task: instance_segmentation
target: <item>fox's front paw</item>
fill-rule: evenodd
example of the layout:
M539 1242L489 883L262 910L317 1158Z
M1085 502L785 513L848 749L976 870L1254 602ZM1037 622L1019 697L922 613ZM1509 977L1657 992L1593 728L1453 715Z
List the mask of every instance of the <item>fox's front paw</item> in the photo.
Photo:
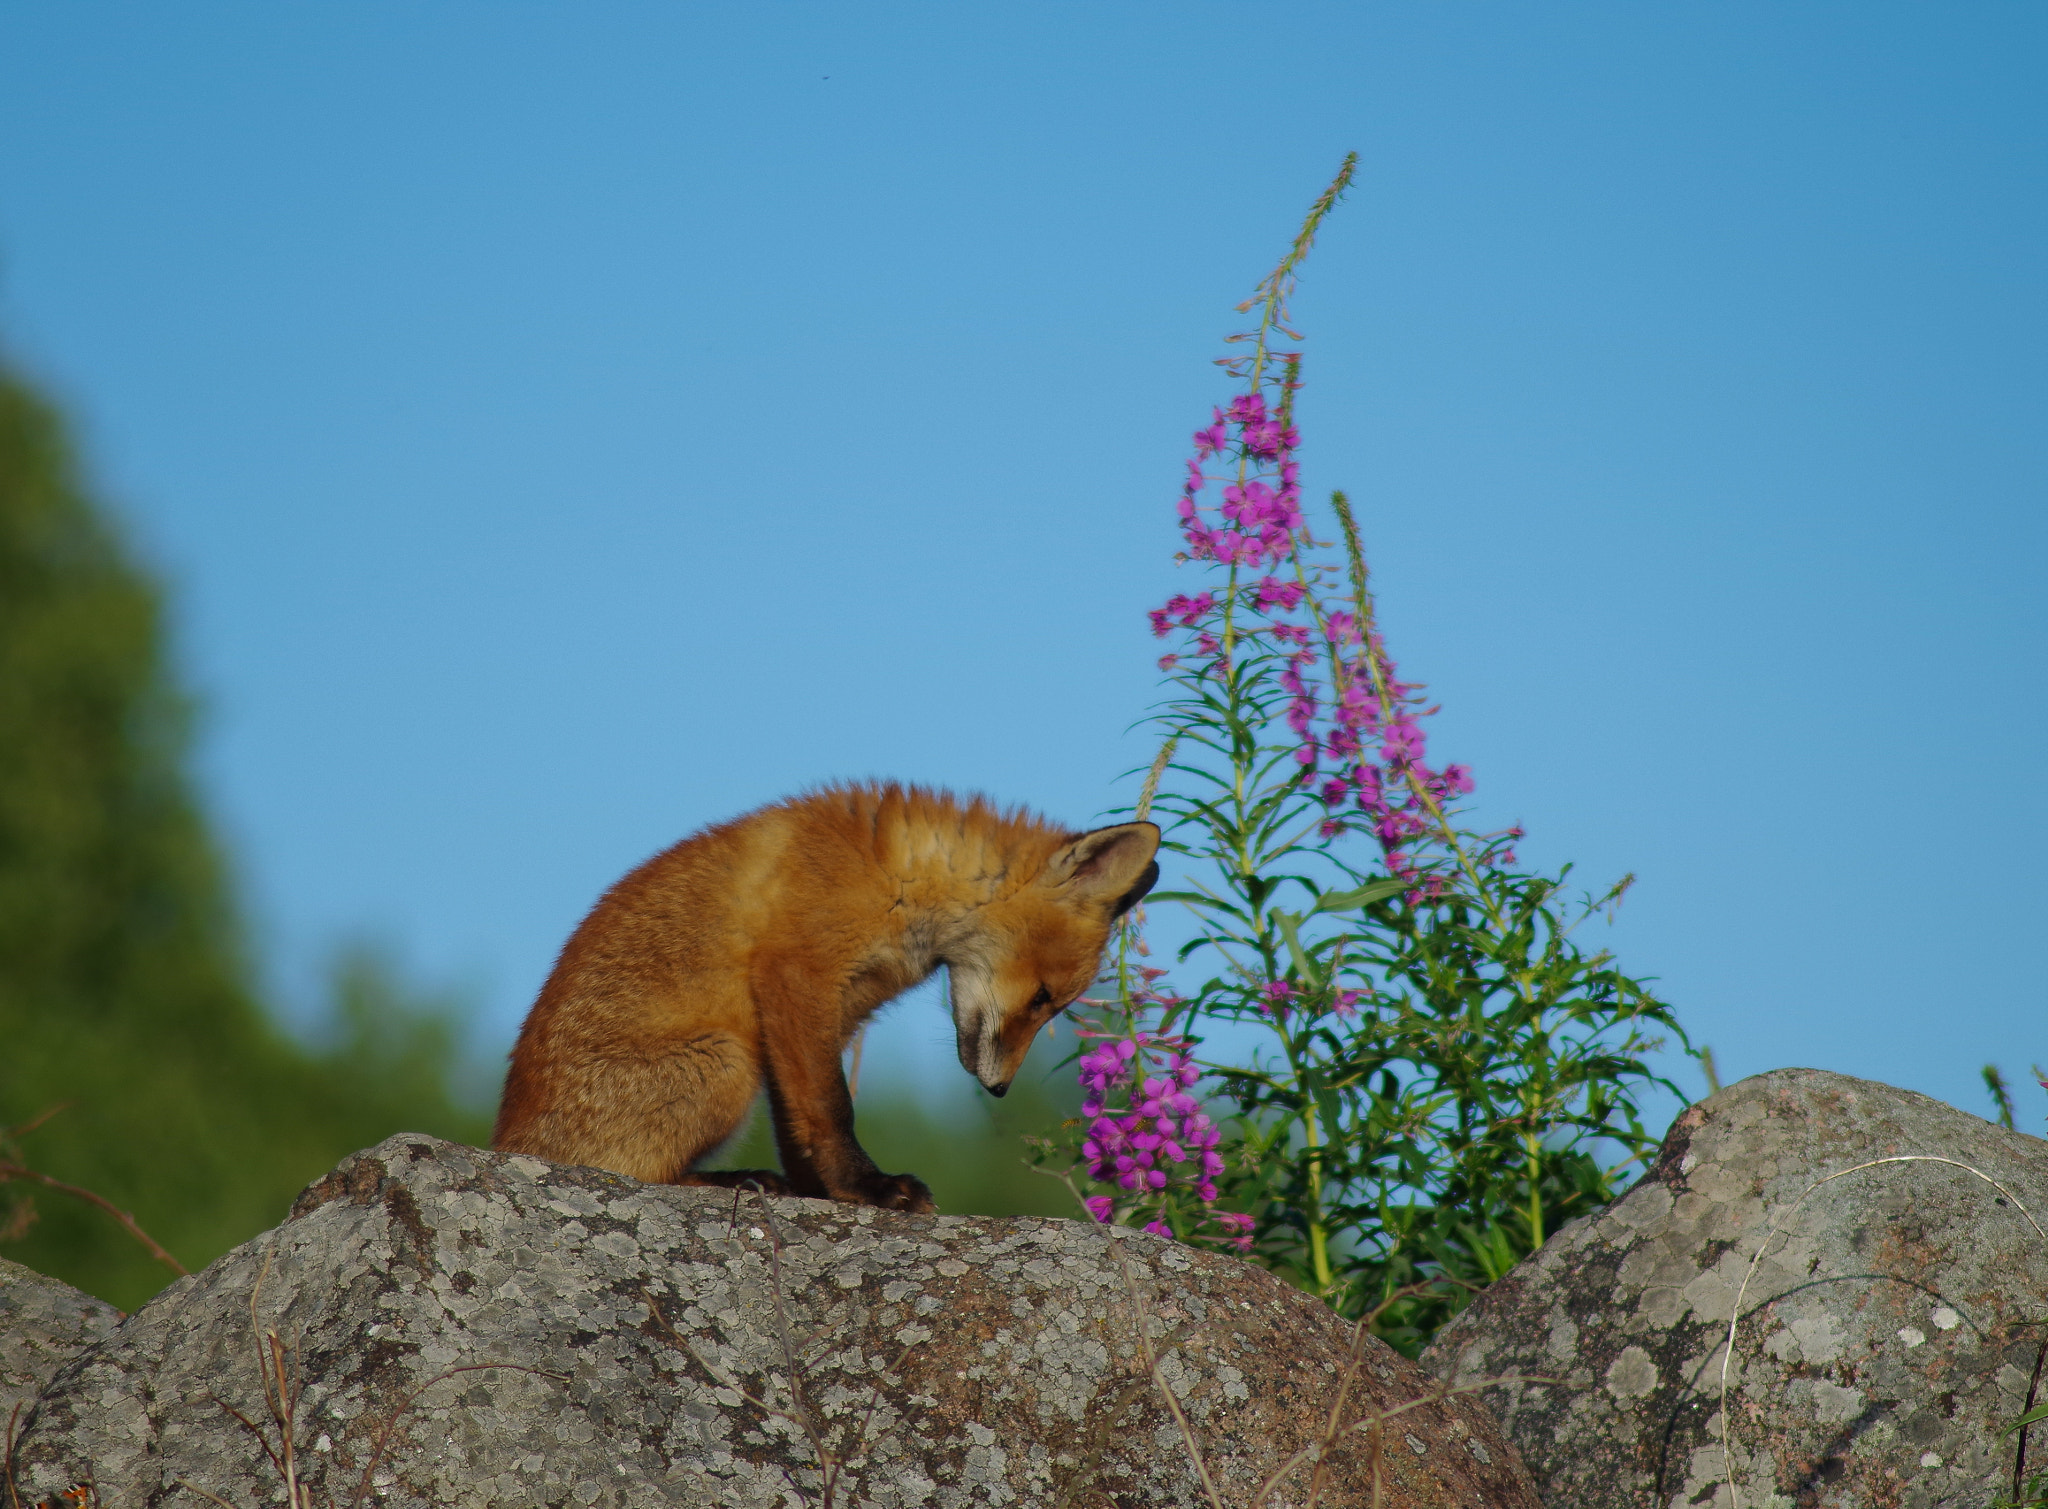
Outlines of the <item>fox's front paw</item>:
M912 1213L933 1213L936 1207L928 1188L914 1176L906 1174L890 1176L878 1174L863 1182L856 1197L860 1202L886 1209Z

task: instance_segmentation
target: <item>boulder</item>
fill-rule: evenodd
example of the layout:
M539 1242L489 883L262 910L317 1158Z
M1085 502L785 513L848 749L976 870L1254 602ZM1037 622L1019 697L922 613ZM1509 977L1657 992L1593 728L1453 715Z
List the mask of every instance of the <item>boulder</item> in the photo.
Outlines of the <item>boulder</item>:
M5 1434L10 1421L16 1423L63 1364L112 1335L121 1318L119 1311L75 1288L0 1257L0 1450L4 1450Z
M351 1159L302 1195L287 1223L174 1285L55 1377L30 1415L14 1469L26 1504L92 1480L108 1505L284 1502L287 1475L306 1505L468 1506L1135 1506L1205 1504L1192 1437L1225 1505L1249 1507L1260 1482L1298 1451L1305 1456L1268 1503L1301 1506L1317 1495L1311 1464L1334 1416L1342 1432L1324 1463L1323 1505L1539 1507L1525 1472L1484 1409L1444 1387L1259 1268L1141 1234L1074 1221L923 1216L724 1190L676 1188L403 1134Z
M1550 1505L1578 1509L1711 1506L1773 1509L1985 1509L2048 1464L2048 1424L2002 1436L2005 1426L2048 1395L2048 1245L2032 1223L2048 1226L2048 1141L2003 1130L1923 1095L1817 1070L1781 1070L1744 1081L1682 1113L1645 1178L1609 1208L1567 1226L1442 1331L1422 1363L1448 1382L1526 1374L1556 1381L1504 1383L1483 1392L1517 1444ZM1723 1399L1722 1366L1739 1299L1739 1321ZM1724 1425L1737 1494L1731 1495L1723 1452Z

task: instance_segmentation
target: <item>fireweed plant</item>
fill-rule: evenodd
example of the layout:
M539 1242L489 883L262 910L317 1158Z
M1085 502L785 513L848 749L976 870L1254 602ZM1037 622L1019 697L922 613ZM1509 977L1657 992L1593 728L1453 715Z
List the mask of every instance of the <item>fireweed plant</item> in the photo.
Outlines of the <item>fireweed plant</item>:
M1330 498L1336 542L1318 539L1302 502L1294 413L1301 353L1286 305L1320 222L1350 182L1355 155L1314 205L1286 257L1242 307L1258 320L1220 363L1237 390L1197 433L1176 505L1185 563L1205 579L1150 613L1168 691L1152 720L1163 742L1132 811L1158 821L1186 869L1185 886L1147 899L1186 907L1193 925L1174 962L1208 977L1177 986L1149 958L1141 907L1118 938L1107 998L1079 1021L1083 1118L1070 1124L1093 1217L1245 1254L1323 1298L1411 1354L1470 1299L1568 1220L1606 1202L1654 1149L1637 1096L1660 1079L1646 1062L1667 1032L1685 1041L1669 1007L1575 932L1620 903L1627 878L1600 896L1567 897L1566 876L1528 873L1512 849L1521 832L1474 833L1457 807L1474 789L1465 766L1431 761L1421 685L1403 679L1380 634L1356 521L1343 493ZM1221 1027L1259 1044L1245 1063L1203 1057L1203 1041Z

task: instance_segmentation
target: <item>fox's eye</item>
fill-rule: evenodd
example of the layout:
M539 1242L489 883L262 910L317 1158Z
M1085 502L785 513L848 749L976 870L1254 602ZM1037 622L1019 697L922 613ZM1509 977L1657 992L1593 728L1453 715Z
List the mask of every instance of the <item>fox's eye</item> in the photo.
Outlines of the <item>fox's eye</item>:
M1051 995L1047 987L1041 986L1029 1003L1029 1009L1035 1010L1045 1008L1051 1004Z

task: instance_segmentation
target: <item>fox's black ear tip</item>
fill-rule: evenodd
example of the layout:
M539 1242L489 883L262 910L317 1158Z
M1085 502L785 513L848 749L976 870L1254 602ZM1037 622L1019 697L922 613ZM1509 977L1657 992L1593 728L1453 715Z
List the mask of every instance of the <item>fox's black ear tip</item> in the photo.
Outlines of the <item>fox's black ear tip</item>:
M1152 889L1160 876L1160 868L1156 860L1149 863L1132 888L1119 898L1112 913L1113 918L1122 916L1129 911Z

